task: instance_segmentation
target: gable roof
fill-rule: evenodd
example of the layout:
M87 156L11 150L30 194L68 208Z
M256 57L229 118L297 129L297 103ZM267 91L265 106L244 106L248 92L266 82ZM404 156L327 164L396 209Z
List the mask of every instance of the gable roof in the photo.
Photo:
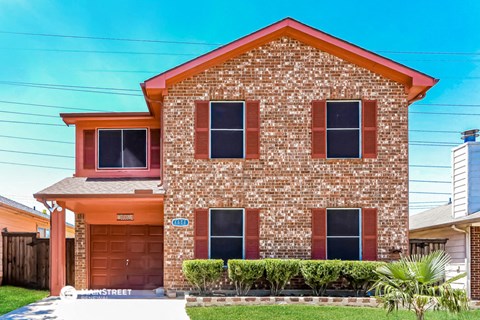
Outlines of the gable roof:
M32 215L45 219L50 219L49 215L48 215L44 213L33 209L27 206L15 201L5 197L1 196L0 197L0 206L6 206L23 212Z
M326 52L382 75L394 81L404 84L408 95L409 102L423 98L427 90L436 84L438 80L425 74L343 40L301 23L291 18L287 18L282 20L239 39L151 78L141 84L150 110L149 98L160 97L168 94L168 87L198 73L273 40L284 36L288 36Z
M452 215L452 204L447 204L410 216L409 221L409 227L410 231L417 231L449 226L457 224L462 224L480 222L480 212L477 212L464 217L454 218Z

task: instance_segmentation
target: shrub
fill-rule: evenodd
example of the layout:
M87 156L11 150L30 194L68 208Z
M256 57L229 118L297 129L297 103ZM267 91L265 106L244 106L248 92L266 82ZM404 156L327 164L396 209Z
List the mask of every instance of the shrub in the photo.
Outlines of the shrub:
M237 295L247 295L253 284L256 280L262 277L265 271L265 265L264 261L260 260L245 260L233 259L228 261L228 275L229 279L233 281L235 285Z
M194 287L198 289L201 295L205 295L211 292L213 288L214 283L219 280L222 275L224 267L224 262L220 259L210 259L208 260L184 260L182 266L182 271L187 279Z
M264 262L265 264L266 278L270 285L271 295L278 296L284 288L286 284L290 281L292 277L298 275L299 271L299 259L265 259Z
M320 296L325 294L326 289L328 284L339 279L341 274L342 268L342 261L336 260L305 260L300 262L300 270L306 284L312 288L314 295Z
M368 289L373 283L377 281L379 275L375 272L380 266L385 266L386 262L370 261L344 261L342 269L342 275L350 284L353 288L357 297L361 295L365 296Z

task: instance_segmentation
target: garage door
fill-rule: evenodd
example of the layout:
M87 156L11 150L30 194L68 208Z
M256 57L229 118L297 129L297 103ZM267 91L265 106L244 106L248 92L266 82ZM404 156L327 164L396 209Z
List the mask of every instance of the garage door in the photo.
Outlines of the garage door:
M153 289L163 286L163 226L137 225L90 225L90 287L93 289L109 288L114 289Z

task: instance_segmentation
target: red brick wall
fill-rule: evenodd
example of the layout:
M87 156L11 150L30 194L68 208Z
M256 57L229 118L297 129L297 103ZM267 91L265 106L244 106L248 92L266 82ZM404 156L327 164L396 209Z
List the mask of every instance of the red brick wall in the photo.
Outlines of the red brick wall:
M471 230L471 273L470 277L471 281L471 299L476 300L480 300L480 227L472 227Z
M193 258L194 208L231 207L261 208L260 257L286 257L309 258L311 247L311 208L340 207L378 208L378 254L380 259L390 259L390 248L400 248L406 253L408 249L408 114L406 94L403 86L338 58L289 38L284 37L246 53L185 80L170 88L164 104L164 160L166 195L165 204L165 289L180 289L188 287L181 273L182 260ZM317 99L363 99L378 100L378 159L311 159L311 101ZM194 100L259 100L261 111L261 156L259 160L194 160ZM187 217L191 223L187 228L173 228L170 221L176 217Z
M75 216L75 231L76 235L75 242L75 289L87 289L87 272L86 247L86 230L85 215L81 213L77 213Z

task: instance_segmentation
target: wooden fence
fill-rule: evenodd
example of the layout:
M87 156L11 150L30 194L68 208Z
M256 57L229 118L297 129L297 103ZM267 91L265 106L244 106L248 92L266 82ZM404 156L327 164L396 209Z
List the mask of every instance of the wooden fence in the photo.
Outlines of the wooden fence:
M39 289L49 289L49 273L50 269L49 256L49 251L50 243L49 239L37 238L37 233L13 232L2 233L3 241L3 284L13 285ZM66 281L67 285L74 285L74 239L66 239Z
M414 255L418 254L422 255L426 255L434 251L440 250L445 251L445 247L448 240L449 239L411 239L409 240L410 246L410 255Z

